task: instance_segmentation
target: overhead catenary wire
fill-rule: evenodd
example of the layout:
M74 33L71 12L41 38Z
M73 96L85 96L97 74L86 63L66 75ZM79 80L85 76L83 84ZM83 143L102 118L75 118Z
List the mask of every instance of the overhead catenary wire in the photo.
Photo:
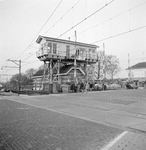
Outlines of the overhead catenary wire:
M34 38L31 43L33 42L42 30L51 18L55 12L62 2L64 0L61 0L54 10L44 24L38 32ZM31 44L30 43L30 45L31 45Z
M92 44L96 43L110 39L123 35L131 32L145 28L146 28L146 25L145 25L141 27L140 27L130 30L129 30L125 32L120 33L112 36L111 35L108 37L97 41L90 43ZM24 61L33 56L36 52L35 52L30 55L32 56L28 56L26 59L22 60Z
M60 19L55 22L45 33L47 33L49 31L61 20L74 8L79 2L81 0L78 0L66 13L61 17L60 18Z
M19 54L18 53L18 57L19 57L30 47L37 49L39 49L33 46L32 45L33 42L38 35L47 23L54 13L59 6L61 4L62 0L60 2L54 10L50 16L47 20L39 31L34 38L30 43L28 47L27 45L27 48ZM65 14L54 24L53 24L51 28L50 28L45 32L47 32L53 27L64 17L78 4L80 0L78 0ZM32 55L31 56L26 58L26 59L23 60L26 60L27 59L34 55L36 53L32 53L34 54Z
M111 1L100 8L91 14L87 17L80 21L80 22L73 26L68 30L59 36L58 38L70 31L70 30L74 28L83 22L88 19L92 16L96 14L96 13L100 11L106 7L114 1L116 0L113 0ZM34 52L33 54L25 59L23 60L26 60L35 54ZM35 37L36 39L36 36L41 32L38 32L38 33ZM30 46L32 42L31 42L29 46ZM79 1L75 4L76 5ZM43 29L41 27L41 30L40 31ZM60 4L59 2L58 6ZM48 22L47 20L46 22ZM61 0L61 2L62 2L62 1ZM45 25L44 24L44 26L45 26ZM33 38L33 40L34 40L34 39ZM28 48L29 48L29 47L28 46ZM25 50L26 52L26 49ZM24 52L24 51L23 50L23 52Z
M96 43L107 40L120 36L125 34L133 32L137 30L139 30L145 28L146 28L146 25L143 26L129 30L115 35L107 37L108 38L104 38L90 43L92 43L92 44Z
M90 30L90 29L95 27L110 20L115 18L129 11L130 10L135 9L135 8L140 6L146 3L145 1L144 3L142 3L127 10L113 17L102 22L87 29L78 33L79 34L88 30ZM94 42L92 43L95 43L106 40L112 38L122 35L127 33L132 32L136 30L138 30L143 28L146 26L142 26L144 27L141 27L127 31L123 33L118 34L113 36L108 37ZM25 59L25 60L31 57L32 56L30 56ZM89 15L88 17L92 15L93 14ZM77 4L79 2L78 0ZM65 13L64 15L66 15Z
M35 60L37 61L29 62L26 64L25 64L21 66L26 66L31 64L40 62L40 60Z
M94 28L105 23L114 19L132 10L142 5L146 4L146 1L137 5L122 12L116 15L105 20L101 22L86 29L79 32L78 31L78 35L86 32L86 31L90 31L89 30ZM74 34L70 36L70 37L74 37ZM130 27L129 26L129 28L130 28Z
M85 18L70 28L56 38L59 38L70 31L71 30L73 29L82 23L87 20L98 12L100 11L109 5L116 0L113 0L111 1L100 8Z
M88 28L80 32L78 32L78 35L86 32L86 31L90 31L89 30L94 28L104 23L109 21L111 19L108 19L104 21L95 25ZM73 35L69 37L74 37L74 35Z
M33 53L29 56L22 61L24 61L31 57L35 54L37 53L35 52Z
M20 53L18 57L19 57L31 46L33 42L42 30L51 18L55 12L62 2L64 0L61 0L55 8L49 17L46 21L38 32L28 46Z
M97 10L93 13L91 14L83 20L81 21L73 27L70 29L72 29L80 24L91 17L92 16L101 10L108 5L114 1L115 0L113 0L108 3L104 5L104 6ZM35 37L27 48L30 48L28 47L32 45L31 44L36 37L40 32L46 24L48 21L49 20L47 20L44 25L40 30L36 36ZM32 55L30 56L23 60L26 60L32 56L36 53L32 53L34 54L30 54ZM63 16L64 17L71 9L67 11ZM72 7L73 8L80 0ZM27 50L26 48L22 53ZM63 17L59 18L62 19L62 18ZM56 24L58 22L57 20ZM55 25L51 26L54 27L54 26ZM61 2L58 4L59 5ZM56 6L56 8L57 8L57 7ZM67 33L67 32L66 31L66 33ZM65 33L64 32L64 34L65 34ZM62 35L63 35L63 34L62 33ZM58 38L59 38L59 37L58 36Z

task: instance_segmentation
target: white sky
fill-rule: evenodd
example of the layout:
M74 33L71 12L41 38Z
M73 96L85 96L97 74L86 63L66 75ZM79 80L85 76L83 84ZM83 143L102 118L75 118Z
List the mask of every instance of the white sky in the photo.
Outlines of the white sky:
M146 0L115 0L110 4L92 16L88 19L77 26L62 36L60 35L99 9L112 0L62 0L59 6L52 16L51 15L61 0L0 0L0 67L5 66L16 66L14 63L5 61L9 59L17 60L21 59L23 63L22 64L22 72L24 72L28 69L33 68L38 68L42 63L37 58L35 54L34 54L37 50L38 45L35 42L38 36L36 36L47 20L48 20L47 24L44 27L39 34L51 37L65 39L71 38L71 40L74 40L74 33L76 29L77 35L77 42L85 42L91 44L95 44L99 46L102 51L102 47L103 43L105 44L105 50L106 54L111 54L116 55L119 59L122 70L118 77L127 77L127 74L125 70L128 66L128 52L130 55L130 65L133 65L137 63L142 61L146 61L146 41L145 43L146 35L146 27L130 32L127 31L136 29L140 27L146 26ZM10 75L18 73L18 69L13 69L3 67L3 70L0 70L0 74L8 74ZM105 40L100 40L117 35L125 32L129 33ZM6 80L10 76L1 76L0 81ZM100 42L95 43L95 41L100 41ZM126 12L121 15L122 12ZM105 22L103 21L108 20Z

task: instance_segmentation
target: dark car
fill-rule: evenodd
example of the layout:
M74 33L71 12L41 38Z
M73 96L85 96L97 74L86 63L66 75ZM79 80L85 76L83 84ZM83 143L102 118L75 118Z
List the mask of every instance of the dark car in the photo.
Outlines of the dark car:
M139 87L134 84L127 83L126 86L127 89L139 89L137 88Z

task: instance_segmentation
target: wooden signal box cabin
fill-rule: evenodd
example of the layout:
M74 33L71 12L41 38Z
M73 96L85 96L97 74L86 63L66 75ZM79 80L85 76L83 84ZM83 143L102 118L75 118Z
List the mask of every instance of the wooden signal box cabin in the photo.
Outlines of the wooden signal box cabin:
M63 75L60 72L60 67L62 66L73 65L74 75L74 81L76 82L78 77L76 71L77 73L77 68L81 67L80 68L84 73L84 79L87 79L87 74L86 70L87 65L91 65L96 63L97 61L97 50L98 46L96 45L78 42L67 40L60 39L49 37L41 36L40 35L36 41L40 46L38 51L36 54L36 55L39 60L44 62L44 71L42 79L42 86L46 83L52 84L55 82L59 82L57 83L61 84L61 78L59 78ZM48 73L46 76L46 69ZM70 77L66 76L67 79ZM55 74L53 73L56 72Z

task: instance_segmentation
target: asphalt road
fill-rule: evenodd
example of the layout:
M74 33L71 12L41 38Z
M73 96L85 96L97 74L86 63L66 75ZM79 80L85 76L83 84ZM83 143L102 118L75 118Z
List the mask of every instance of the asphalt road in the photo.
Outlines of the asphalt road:
M109 91L93 92L81 94L82 93L70 94L58 94L38 96L26 96L22 95L18 96L17 95L9 96L0 96L0 120L2 120L0 123L1 134L0 139L1 140L0 144L1 148L6 149L15 149L15 146L19 145L16 149L21 149L20 147L20 143L24 143L22 147L25 149L66 150L66 149L75 150L96 150L100 149L107 150L121 149L126 150L137 150L135 149L142 150L146 145L146 108L146 90L122 90L118 91ZM114 142L110 142L119 135L123 135L119 139ZM15 137L15 133L17 133ZM22 136L22 138L18 138Z

